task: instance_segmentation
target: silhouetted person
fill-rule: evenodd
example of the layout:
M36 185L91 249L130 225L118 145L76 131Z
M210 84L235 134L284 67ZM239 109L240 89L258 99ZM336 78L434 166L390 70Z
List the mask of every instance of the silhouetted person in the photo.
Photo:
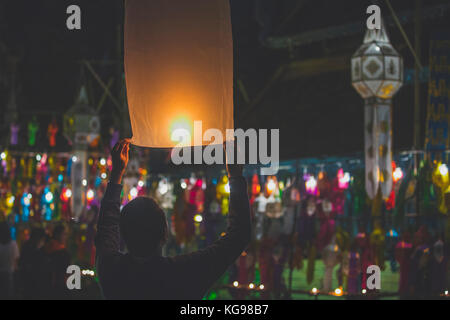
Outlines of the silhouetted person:
M14 272L16 269L19 256L19 251L16 242L12 240L10 230L8 224L5 222L1 222L0 225L0 299L9 299L13 298L14 288L14 281L13 283Z
M46 234L43 228L33 228L29 239L23 245L21 249L21 255L19 261L19 274L23 298L28 299L42 299L45 271L46 263L46 257L43 249L46 239Z
M104 297L108 299L201 299L210 287L239 256L249 243L251 230L249 204L246 181L242 176L242 166L227 165L231 193L230 198L229 225L226 235L205 249L189 254L172 257L163 257L161 253L168 234L166 217L163 211L152 198L138 197L129 203L120 211L121 180L128 162L129 140L122 140L112 150L113 169L101 206L96 238L97 256L97 270ZM127 246L129 253L123 254L119 252L120 233Z
M67 294L69 292L66 285L66 272L67 268L70 264L70 254L66 248L67 234L66 228L62 225L57 225L54 229L50 241L45 245L44 250L47 259L46 264L46 288L45 292L46 298L53 299L64 299L68 298Z

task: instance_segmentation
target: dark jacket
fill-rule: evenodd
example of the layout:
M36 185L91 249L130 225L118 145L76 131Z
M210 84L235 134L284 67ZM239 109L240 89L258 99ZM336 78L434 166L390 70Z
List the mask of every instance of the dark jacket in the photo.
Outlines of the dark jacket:
M231 177L230 182L230 198L229 225L225 235L205 249L188 254L171 257L164 257L158 254L147 258L140 258L118 252L120 240L119 233L120 203L121 185L109 184L102 201L100 212L96 239L97 255L97 270L104 297L108 299L201 299L210 287L239 256L249 243L251 231L250 212L246 180L242 177Z

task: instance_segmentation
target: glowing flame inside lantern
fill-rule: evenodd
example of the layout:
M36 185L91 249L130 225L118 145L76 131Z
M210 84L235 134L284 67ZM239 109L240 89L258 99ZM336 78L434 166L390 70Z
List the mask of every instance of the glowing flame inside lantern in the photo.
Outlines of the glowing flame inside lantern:
M175 119L174 119L170 125L170 130L169 134L170 134L171 141L175 142L179 142L182 146L188 146L191 144L192 134L193 130L191 122L187 117L182 116Z

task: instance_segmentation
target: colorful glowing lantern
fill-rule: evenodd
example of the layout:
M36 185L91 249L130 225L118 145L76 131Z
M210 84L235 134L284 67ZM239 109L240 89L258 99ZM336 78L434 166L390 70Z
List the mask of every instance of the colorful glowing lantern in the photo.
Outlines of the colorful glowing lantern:
M217 184L216 189L217 198L219 201L221 205L222 213L223 215L227 214L229 209L228 207L229 201L230 189L228 177L225 175L219 180L221 181Z
M8 192L6 199L6 207L10 209L14 206L15 200L15 196L9 193Z
M314 176L310 175L306 175L305 178L305 185L306 191L310 194L314 195L317 194L317 181Z
M339 188L342 189L347 189L349 185L350 179L350 174L347 172L344 173L343 168L339 169L337 175Z
M86 198L89 205L92 201L93 201L95 196L95 192L91 189L89 189L86 193Z
M48 190L45 194L45 199L46 203L50 204L51 203L53 202L53 193L49 191Z
M252 205L259 194L261 190L261 187L259 182L259 178L257 174L254 174L252 178L251 197L250 201Z
M440 212L444 213L448 213L450 209L446 201L446 194L448 194L450 186L450 179L447 164L439 162L435 164L435 167L432 173L432 178L433 184L438 188L435 188L437 192L438 207Z
M22 220L23 222L27 222L29 218L30 212L30 207L31 203L32 195L31 193L24 193L21 199L22 211Z
M272 176L274 177L268 177L265 187L265 191L268 196L269 194L269 196L273 194L276 196L277 196L278 185L276 177Z
M53 194L48 187L46 187L42 195L41 202L41 209L42 215L46 221L50 221L52 218L53 212L55 208L54 203L54 196Z
M68 202L72 196L72 192L71 189L67 188L63 188L61 196L61 200L65 201L63 202Z
M396 167L394 171L393 172L393 179L394 183L396 183L403 178L403 172L401 168L400 167Z

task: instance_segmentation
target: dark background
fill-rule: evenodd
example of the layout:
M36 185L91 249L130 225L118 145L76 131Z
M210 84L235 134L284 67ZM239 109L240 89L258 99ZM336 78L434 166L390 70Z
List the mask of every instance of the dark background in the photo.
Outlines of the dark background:
M377 1L346 0L231 0L233 29L236 54L236 92L235 117L236 127L249 128L279 128L281 137L281 158L286 159L302 157L351 154L363 151L363 100L351 86L349 65L350 57L362 43L365 30L366 8ZM88 60L105 83L112 79L112 91L119 101L125 100L120 94L122 90L123 54L122 40L123 0L0 0L0 108L5 115L12 85L11 57L18 58L16 80L19 121L24 124L35 114L45 130L50 119L54 117L60 121L65 111L73 105L81 84L86 84L91 105L97 107L104 91L89 72L82 68L81 60ZM392 43L403 57L405 64L405 83L394 99L393 121L394 125L394 150L410 150L413 145L413 119L414 97L413 75L414 65L413 57L392 18L384 1L379 1ZM421 63L428 67L428 52L430 37L437 32L449 32L450 4L448 0L422 0ZM414 44L414 0L390 0L410 40ZM103 131L107 132L110 125L123 126L120 111L108 98L100 111ZM82 12L82 31L69 31L66 27L66 7L71 4L80 5ZM423 143L427 95L427 77L423 76L421 86L421 147ZM58 142L64 149L64 138L60 135ZM3 138L10 128L3 127Z

